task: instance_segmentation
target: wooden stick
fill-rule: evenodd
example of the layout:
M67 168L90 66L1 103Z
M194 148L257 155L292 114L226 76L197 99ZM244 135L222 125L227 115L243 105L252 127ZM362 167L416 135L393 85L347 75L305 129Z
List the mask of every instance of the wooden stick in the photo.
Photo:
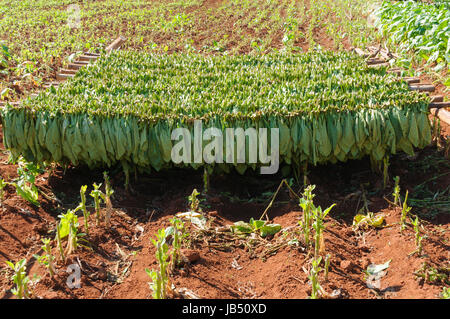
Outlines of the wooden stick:
M93 60L95 60L99 57L95 56L86 55L82 55L78 57L79 61L84 61L89 62Z
M426 84L416 84L414 85L409 85L409 89L423 92L433 92L435 91L435 87L434 85Z
M434 96L431 96L431 102L443 102L444 98L442 95L438 95Z
M59 82L50 82L43 85L44 88L48 88L52 86L56 88L58 85L59 87Z
M415 77L407 77L403 78L408 84L420 83L420 79Z
M67 78L71 78L75 76L72 74L63 74L59 73L56 75L56 79L59 81L63 81L69 79Z
M73 70L78 70L87 64L74 63L70 63L68 66L68 69Z
M367 60L367 64L370 65L379 64L386 63L386 60L382 59L374 58L369 59Z
M77 60L73 62L73 64L77 64L87 66L85 65L89 65L89 61L83 61Z
M434 108L438 109L443 108L450 107L450 102L433 102L431 103L430 103L429 107L431 108L429 109Z
M82 54L86 55L98 57L100 57L100 54L97 53L85 52Z
M389 73L394 73L398 75L402 75L400 74L405 70L398 68L393 68L386 71Z
M60 71L60 73L69 74L73 74L75 75L77 71L73 69L60 69L59 73Z
M114 50L116 50L128 39L124 38L126 37L120 36L110 44L106 49L107 52L109 53Z

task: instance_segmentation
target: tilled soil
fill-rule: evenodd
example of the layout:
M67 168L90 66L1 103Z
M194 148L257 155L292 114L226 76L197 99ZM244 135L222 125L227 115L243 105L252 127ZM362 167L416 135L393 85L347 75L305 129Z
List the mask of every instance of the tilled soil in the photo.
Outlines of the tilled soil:
M42 254L42 238L54 238L57 216L80 202L79 190L82 185L88 185L88 195L94 182L102 183L102 171L90 171L86 168L69 168L65 171L58 166L51 170L39 176L37 184L41 192L39 199L42 207L36 208L17 195L13 186L7 186L0 212L0 298L13 298L11 277L12 273L5 264L6 260L17 262L23 258L27 258L27 272L31 279L36 274L39 278L30 286L34 298L151 298L150 278L144 269L156 269L155 249L151 241L159 228L170 226L170 220L176 213L188 211L188 197L194 188L203 190L202 172L196 171L176 170L139 176L137 180L132 179L129 192L124 189L124 179L120 171L110 170L114 191L111 228L95 224L91 198L86 202L91 209L90 234L86 237L89 248L80 248L63 263L57 260L57 274L51 279L45 268L36 261L32 254ZM439 298L444 286L449 287L448 280L425 280L416 275L425 263L448 277L449 261L449 211L413 207L411 213L421 216L421 234L423 238L423 255L411 254L416 249L414 232L410 224L402 233L399 224L401 209L388 203L392 200L392 183L382 191L382 175L372 172L367 159L340 164L311 168L308 177L310 183L316 185L314 203L323 207L337 204L326 219L322 255L330 258L329 274L326 281L323 272L318 276L326 298ZM200 196L203 213L208 219L208 231L199 231L188 223L190 236L183 253L190 259L170 274L171 282L178 292L187 291L201 298L307 298L312 291L308 278L313 249L306 249L298 223L303 215L297 199L283 186L268 213L270 221L281 225L284 229L271 238L239 238L227 231L227 226L239 220L247 221L261 216L282 179L281 175L267 177L248 173L243 176L236 174L211 176L208 194ZM407 189L414 198L414 187L425 183L433 193L450 186L450 166L444 150L437 151L435 146L431 146L411 158L400 154L390 159L390 178L399 175L402 197ZM352 226L353 217L363 206L363 190L369 211L385 216L385 227L354 230ZM8 155L2 146L0 173L5 180L10 181L16 177L16 165L8 164ZM389 261L389 266L379 281L372 283L364 272L370 264L382 264ZM67 281L73 274L68 272L68 266L77 264L81 270L80 288L69 288ZM54 255L58 257L56 242L52 241ZM293 189L300 194L302 189L294 182ZM178 293L170 296L177 299L183 296ZM84 218L79 216L81 230Z

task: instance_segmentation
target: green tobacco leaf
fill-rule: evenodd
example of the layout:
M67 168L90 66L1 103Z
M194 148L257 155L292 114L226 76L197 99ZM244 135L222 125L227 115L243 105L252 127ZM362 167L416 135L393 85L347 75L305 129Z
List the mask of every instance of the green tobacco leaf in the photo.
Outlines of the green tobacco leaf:
M60 222L59 226L60 228L59 230L61 240L62 239L69 235L70 226L68 220L64 219L63 218Z
M262 227L264 226L265 222L266 221L260 220L255 220L252 218L251 218L249 223L252 227L254 232L255 231L258 230Z
M277 224L267 224L262 227L260 231L261 235L261 237L265 237L269 235L273 235L277 233L282 229L281 225Z
M21 196L21 197L34 205L38 207L40 207L40 203L38 201L38 193L37 189L34 185L30 187L25 185L21 185L17 183L13 182L12 184L15 186L17 194Z
M231 226L232 231L235 233L248 234L252 233L253 229L251 225L242 221L237 221L239 222L235 222L234 225Z

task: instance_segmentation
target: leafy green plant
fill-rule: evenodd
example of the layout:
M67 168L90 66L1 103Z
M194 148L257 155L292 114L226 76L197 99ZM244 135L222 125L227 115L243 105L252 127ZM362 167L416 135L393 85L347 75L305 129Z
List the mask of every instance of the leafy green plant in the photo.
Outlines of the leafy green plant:
M448 285L450 282L449 278L450 268L446 267L447 268L435 268L427 263L428 262L424 262L421 268L414 272L414 275L418 277L423 279L425 282L430 283L435 283L440 282Z
M414 228L415 233L415 237L416 251L414 252L417 252L419 256L422 254L422 244L423 236L420 235L420 225L418 216L416 216L416 218L411 221L413 222L411 222Z
M98 184L94 183L93 184L94 189L91 191L90 196L93 197L94 201L94 207L96 215L96 221L97 225L99 225L101 220L101 213L100 206L100 202L102 198L102 194L103 194L100 190L100 188L102 184L96 185Z
M7 184L8 186L8 183L2 178L0 178L0 205L1 205L4 199L4 190Z
M40 206L38 199L38 189L35 183L36 177L44 171L38 165L33 163L27 162L21 157L18 162L18 166L17 171L18 177L15 181L10 184L16 187L16 193L29 202L38 207Z
M313 199L316 196L312 193L315 188L315 185L308 185L305 190L299 204L303 211L303 220L299 221L300 226L304 235L305 246L309 247L310 243L310 238L311 226L313 215L312 211L314 206Z
M200 203L199 198L198 200L198 195L200 195L200 194L195 188L192 193L188 198L189 203L191 212L201 212Z
M168 260L169 256L169 247L166 241L166 229L159 229L157 235L156 233L157 240L152 239L152 243L156 248L156 259L158 263L159 267L157 270L153 270L145 269L146 272L150 277L152 281L151 286L153 293L153 299L166 299L168 290L169 280L168 274L169 264Z
M171 254L172 258L172 271L182 262L181 254L181 250L184 240L190 235L186 231L184 222L180 219L175 217L170 220L172 225L165 230L166 237L171 234L173 238Z
M329 268L330 264L330 256L331 258L330 254L327 254L325 258L324 275L324 280L327 281L328 281Z
M30 298L30 292L28 286L30 280L26 273L26 267L27 261L26 259L22 259L15 264L9 261L6 261L6 264L15 272L11 278L16 286L16 287L10 290L19 299Z
M111 196L113 195L114 191L112 188L110 183L108 174L105 172L103 173L105 184L105 192L100 195L104 201L106 205L105 222L106 227L110 227L110 221L112 210Z
M331 206L327 208L326 208L323 212L321 207L313 207L312 212L313 217L314 221L312 225L315 231L315 243L314 248L315 246L314 254L315 258L317 258L324 248L323 237L323 232L325 228L324 221L325 217L327 216L330 211L336 204L332 204Z
M448 26L450 22L450 10L443 5L436 5L424 3L420 1L403 1L393 2L385 0L376 13L379 18L377 25L382 33L396 48L405 53L414 51L417 57L429 64L436 63L435 71L440 70L450 62L450 58L448 45L450 33L448 31Z
M74 213L80 210L82 211L84 219L84 223L86 234L89 235L89 220L90 214L86 207L86 196L85 194L87 189L87 185L83 185L82 187L81 185L80 192L81 202L78 207L74 210Z
M69 209L65 214L59 215L60 219L59 237L63 240L66 236L68 238L68 242L65 250L65 254L68 255L72 254L79 246L87 247L81 243L82 241L87 242L83 237L87 234L83 233L79 233L78 226L79 228L78 218L75 214L75 212Z
M400 228L402 232L405 229L406 225L406 218L408 214L412 208L407 205L408 193L408 191L406 191L406 193L404 201L402 207L400 223Z
M261 237L265 237L269 235L273 235L281 230L281 225L277 224L272 224L262 220L255 220L252 217L248 223L241 221L235 222L231 227L232 232L238 234L242 234L247 235L253 233L258 233Z
M450 288L448 287L443 287L443 289L440 295L440 298L443 299L450 299Z
M400 177L398 176L397 175L394 179L395 184L394 189L394 194L393 192L394 200L394 205L396 205L400 206L401 202L400 201L400 188L399 183Z
M38 254L33 255L37 260L38 262L46 267L50 275L50 277L53 277L56 271L54 265L53 261L54 263L55 257L52 255L50 243L50 239L46 238L45 237L42 241L44 245L41 248L44 250L45 254L43 255L36 255Z
M62 223L61 222L57 222L56 225L56 238L57 244L62 262L65 263L65 256L64 249L62 245L62 241L61 232Z
M310 279L311 285L312 290L311 291L310 299L319 299L322 293L322 287L320 286L319 279L319 272L323 270L320 266L320 265L322 258L320 255L318 259L314 258L311 263L311 265L310 274L308 278Z

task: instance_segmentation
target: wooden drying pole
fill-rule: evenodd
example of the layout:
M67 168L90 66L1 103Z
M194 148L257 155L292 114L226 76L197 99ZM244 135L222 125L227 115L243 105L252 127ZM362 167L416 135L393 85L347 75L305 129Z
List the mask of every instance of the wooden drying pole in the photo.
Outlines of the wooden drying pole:
M357 48L352 49L355 53L365 58L368 66L373 68L382 67L389 67L390 65L389 60L396 58L398 58L398 56L392 53L386 48L382 50L381 46L377 47L370 46L367 51ZM450 102L443 102L443 96L439 95L434 96L431 96L431 100L429 107L430 112L444 122L450 125L450 112L444 108L450 107ZM415 77L404 77L403 80L408 83L409 90L413 91L428 92L430 93L435 91L435 85L420 83L420 79ZM400 68L392 68L386 71L397 75L400 76L403 70ZM382 57L376 57L380 55Z
M56 76L56 81L46 83L42 86L45 88L54 87L58 87L60 83L70 78L74 77L77 72L82 68L96 61L100 56L100 54L88 52L85 52L77 58L77 60L72 62L68 64L67 68L60 69ZM105 48L108 55L113 51L119 49L127 39L123 36L119 36L116 40L113 41L110 45ZM18 106L21 102L7 102L14 106ZM2 107L7 103L0 100L0 107ZM29 95L34 98L37 94L36 93Z

